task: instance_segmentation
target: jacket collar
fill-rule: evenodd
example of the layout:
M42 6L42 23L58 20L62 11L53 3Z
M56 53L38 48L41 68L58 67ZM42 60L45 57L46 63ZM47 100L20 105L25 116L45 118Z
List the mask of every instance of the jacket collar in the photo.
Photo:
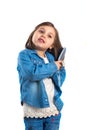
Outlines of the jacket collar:
M54 59L52 55L48 52L46 51L45 53L50 62L55 61L52 59ZM26 51L29 53L38 55L36 50L32 49L27 49L26 47Z

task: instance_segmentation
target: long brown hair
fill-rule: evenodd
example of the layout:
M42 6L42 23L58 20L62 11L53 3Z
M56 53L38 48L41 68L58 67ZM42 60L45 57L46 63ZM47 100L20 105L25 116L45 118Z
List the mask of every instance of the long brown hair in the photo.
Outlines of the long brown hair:
M55 32L55 36L54 43L53 42L54 46L52 49L48 49L47 51L48 51L52 54L54 55L56 61L58 57L63 47L62 47L59 36L58 31L53 24L54 23L48 22L43 22L41 23L35 27L34 31L30 34L28 39L25 45L25 48L30 49L35 49L35 45L33 44L32 39L34 32L41 26L49 26L54 28Z

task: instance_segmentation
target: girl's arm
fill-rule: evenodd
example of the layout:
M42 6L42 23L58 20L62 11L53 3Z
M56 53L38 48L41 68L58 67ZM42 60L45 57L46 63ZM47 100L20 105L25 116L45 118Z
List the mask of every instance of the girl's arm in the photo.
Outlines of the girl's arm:
M54 82L55 80L55 84L57 87L61 87L64 81L65 81L66 75L66 71L64 66L63 66L59 69L61 70L59 70L53 75L53 79L55 79Z
M45 78L52 77L52 75L58 71L58 68L56 64L54 63L56 62L53 62L45 64L46 63L40 64L34 64L26 53L23 52L19 53L18 60L18 64L17 69L19 73L20 76L21 74L22 78L31 80L32 81L38 81Z

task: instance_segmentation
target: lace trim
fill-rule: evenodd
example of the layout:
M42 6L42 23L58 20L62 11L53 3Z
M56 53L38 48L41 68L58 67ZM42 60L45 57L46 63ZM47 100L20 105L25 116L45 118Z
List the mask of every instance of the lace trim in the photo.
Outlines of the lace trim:
M35 108L31 106L29 106L26 104L23 105L24 113L24 117L25 117L29 118L27 117L35 118L41 118L45 117L43 118L49 117L53 115L53 116L57 114L59 114L59 112L55 106L54 105L48 108Z

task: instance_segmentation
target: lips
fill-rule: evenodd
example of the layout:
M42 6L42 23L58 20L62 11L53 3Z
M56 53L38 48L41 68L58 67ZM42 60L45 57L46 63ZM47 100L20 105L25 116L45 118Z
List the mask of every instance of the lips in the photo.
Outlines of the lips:
M37 40L42 43L45 43L44 39L40 38Z

